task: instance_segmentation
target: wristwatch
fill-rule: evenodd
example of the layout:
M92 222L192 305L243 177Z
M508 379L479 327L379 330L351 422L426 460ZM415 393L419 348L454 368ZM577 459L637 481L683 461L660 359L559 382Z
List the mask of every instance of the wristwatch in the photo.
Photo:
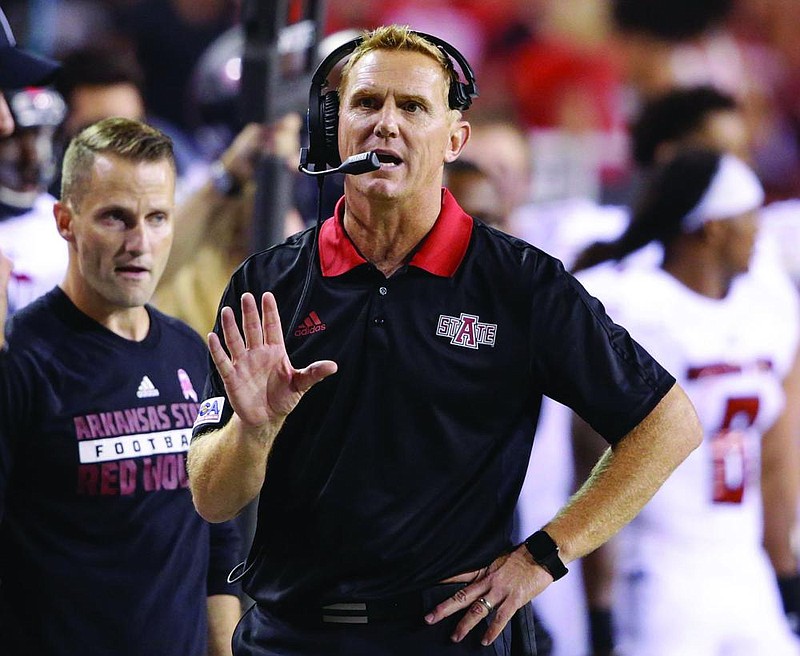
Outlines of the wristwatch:
M539 530L526 539L524 543L534 561L542 567L553 577L554 581L559 579L568 573L568 569L558 555L559 549L557 545L548 533L543 530Z
M210 168L210 179L214 188L220 195L228 197L236 196L241 190L241 186L238 181L225 167L221 161L215 161Z

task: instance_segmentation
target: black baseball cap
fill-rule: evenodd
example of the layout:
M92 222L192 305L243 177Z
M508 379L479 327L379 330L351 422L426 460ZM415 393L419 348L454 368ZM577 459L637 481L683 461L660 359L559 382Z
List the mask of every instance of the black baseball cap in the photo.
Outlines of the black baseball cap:
M51 82L60 66L58 62L17 47L15 38L4 12L0 8L0 88L7 89L13 89L31 86L42 86Z

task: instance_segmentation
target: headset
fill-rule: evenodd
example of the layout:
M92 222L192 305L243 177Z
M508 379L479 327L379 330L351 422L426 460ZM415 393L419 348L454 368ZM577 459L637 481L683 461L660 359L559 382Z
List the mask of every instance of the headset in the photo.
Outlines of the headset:
M377 153L370 151L352 155L342 162L339 154L338 133L339 95L336 89L323 90L328 87L328 76L335 66L353 52L364 40L363 36L349 40L332 51L318 66L311 79L307 117L309 146L301 149L299 170L307 175L317 177L319 192L312 261L317 253L319 232L322 221L322 208L321 197L324 178L333 173L360 175L381 169ZM473 69L462 54L450 44L439 38L425 33L408 30L436 47L442 52L450 74L450 83L448 102L450 108L463 111L469 108L473 98L479 96ZM286 342L295 325L311 285L312 264L309 264L300 297L284 338ZM458 64L466 81L462 83L452 61Z
M363 41L365 37L357 37L336 48L319 64L311 80L307 118L309 145L301 154L301 170L309 165L313 166L312 171L320 172L326 170L328 166L336 168L342 164L338 147L338 129L339 97L337 89L323 91L328 85L328 76L337 64L351 54ZM469 108L473 98L478 96L478 90L473 69L462 54L454 47L438 37L421 32L410 31L433 45L444 53L451 77L448 100L450 108L463 111ZM453 65L454 61L458 64L465 81L461 81Z

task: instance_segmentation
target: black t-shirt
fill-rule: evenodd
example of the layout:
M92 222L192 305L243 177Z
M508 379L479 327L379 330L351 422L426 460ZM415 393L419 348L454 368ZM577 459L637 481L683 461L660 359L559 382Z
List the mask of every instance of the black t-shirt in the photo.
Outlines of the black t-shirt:
M342 206L323 226L311 286L296 323L287 325L294 314L312 252L311 230L250 258L235 273L221 302L238 312L243 291L275 293L292 363L299 368L319 359L334 359L340 370L313 388L289 416L275 443L260 496L258 530L244 589L260 603L298 605L386 597L417 589L453 575L488 564L509 546L513 512L526 471L542 394L572 407L612 443L639 424L675 382L603 309L556 260L527 243L487 227L464 214L446 190L440 217L406 266L387 279L358 253L341 226ZM222 425L232 413L218 374L212 372L195 428L195 436Z
M150 308L151 330L141 343L123 339L81 313L58 287L12 317L7 350L0 352L0 514L4 513L0 534L0 653L4 654L181 656L206 654L208 594L237 593L224 579L240 557L239 536L233 524L208 526L193 509L185 468L185 456L198 403L197 392L207 373L206 351L201 339L183 324Z

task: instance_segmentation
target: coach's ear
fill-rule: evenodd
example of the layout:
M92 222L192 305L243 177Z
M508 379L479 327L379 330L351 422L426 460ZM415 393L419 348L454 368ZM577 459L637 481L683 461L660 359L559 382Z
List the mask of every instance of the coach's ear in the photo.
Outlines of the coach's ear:
M453 121L450 131L450 137L444 155L444 161L448 163L456 160L459 156L468 141L471 134L471 126L467 121L460 119Z
M53 211L58 232L67 242L74 242L73 221L74 213L70 206L66 203L59 201L54 204Z

